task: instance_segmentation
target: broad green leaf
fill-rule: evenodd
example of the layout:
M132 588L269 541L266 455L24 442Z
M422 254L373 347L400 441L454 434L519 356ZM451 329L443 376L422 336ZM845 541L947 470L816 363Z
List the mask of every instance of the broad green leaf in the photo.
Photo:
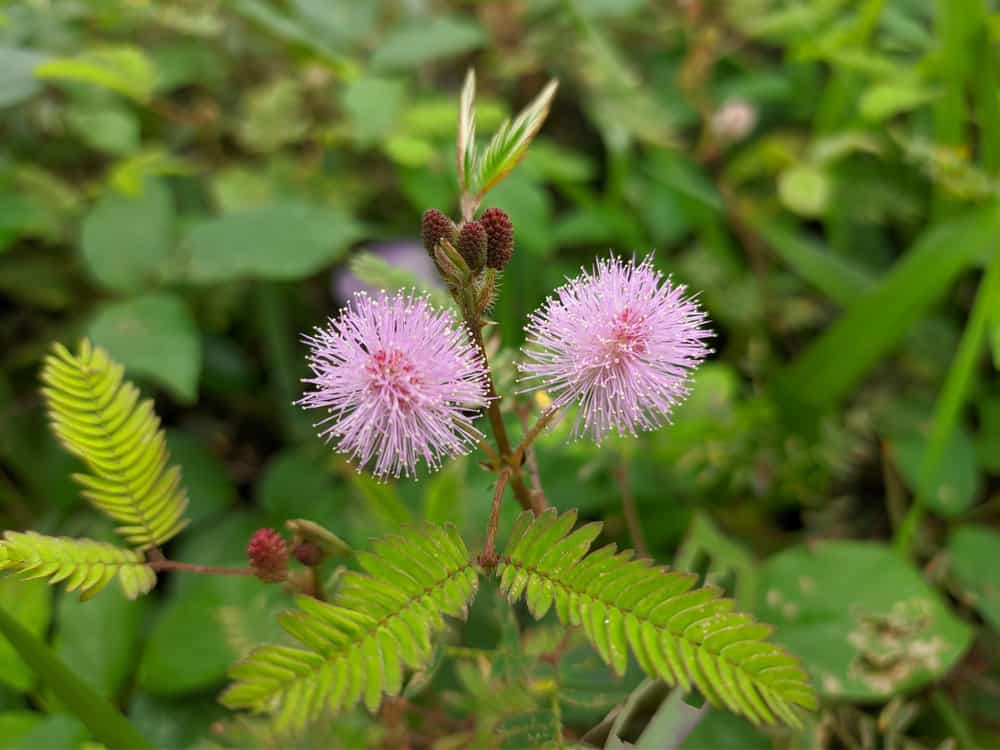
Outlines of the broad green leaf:
M124 45L87 50L71 57L52 58L35 67L35 76L45 80L89 83L124 95L141 103L147 103L152 96L157 80L156 68L142 50L136 47Z
M20 581L6 576L0 579L0 613L5 612L33 637L39 637L45 634L48 628L52 612L52 591L45 581ZM36 676L30 665L24 660L15 644L8 638L0 638L0 681L20 692L28 692L35 683Z
M82 221L80 247L85 262L91 274L105 287L118 291L132 291L155 283L170 255L173 243L174 209L171 193L159 180L150 180L138 196L127 196L112 190L106 191Z
M22 738L26 736L45 719L45 715L37 712L24 710L11 710L0 712L0 750L19 750L28 746L22 743Z
M907 83L876 84L870 88L862 95L859 105L862 117L869 122L880 122L900 114L916 109L933 100L937 95L934 90L917 84Z
M971 211L956 219L936 225L922 234L902 259L868 292L805 350L782 374L783 388L794 395L798 403L819 410L827 408L843 398L893 349L916 322L925 316L960 274L981 259L986 251L992 249L1000 224L1000 208L990 206Z
M958 528L950 536L947 547L952 573L972 603L994 630L1000 631L1000 583L996 575L996 564L1000 556L1000 533L984 526L966 525Z
M163 386L182 402L195 401L201 364L201 347L196 324L185 302L172 294L163 292L147 294L119 302L110 302L100 307L89 325L88 334L96 345L106 348L113 359L123 364L130 376L147 378Z
M431 163L435 157L437 151L433 144L422 138L400 133L389 136L383 146L385 153L395 162L406 167L418 167Z
M10 746L13 750L60 748L85 748L84 742L88 739L89 735L85 726L81 721L71 716L60 714L46 715L38 714L42 719L34 724L29 731L20 736L18 744ZM0 742L0 748L7 747Z
M346 249L362 235L362 229L350 216L338 209L299 203L281 203L239 212L197 223L188 234L183 246L190 257L186 275L194 283L215 283L245 278L257 278L277 280L298 280L311 275L341 257Z
M72 102L66 114L68 123L79 137L89 146L101 152L115 156L124 156L138 149L141 137L139 120L127 105L114 101L108 101L101 97Z
M57 605L56 628L53 647L66 666L81 676L82 680L104 697L114 699L122 689L131 675L138 659L140 647L140 632L145 612L145 600L130 601L115 591L105 592L83 603L75 594L62 594Z
M217 515L232 505L236 499L236 491L225 468L202 440L189 432L178 430L168 430L167 435L167 443L173 463L181 467L183 479L190 502L186 514L193 524Z
M367 474L357 471L354 467L346 466L344 472L347 480L364 502L366 512L386 531L395 532L402 526L412 521L412 515L401 497L397 485L379 481Z
M140 686L151 694L167 697L184 695L218 688L224 680L227 670L244 651L255 645L272 640L277 631L275 617L283 606L280 588L267 586L253 577L202 576L172 594L162 607L147 636L138 677ZM224 619L223 611L229 611L238 618L241 612L248 615L235 624ZM267 602L264 612L255 602L261 597ZM228 625L241 632L227 632ZM238 638L242 643L236 644L233 638Z
M3 72L0 82L0 108L12 106L28 99L40 90L41 86L35 75L35 69L47 58L43 52L4 45L0 45L0 68Z
M210 736L212 723L228 718L226 709L212 701L157 698L143 691L136 691L131 697L128 707L128 714L131 721L151 742L155 747L168 749L195 748L201 741Z
M280 12L269 4L258 0L231 0L229 5L234 12L250 21L260 29L293 48L305 51L330 67L334 72L349 79L357 75L357 64L350 58L332 47L319 35L313 32L309 25L304 25L297 20Z
M681 746L681 750L772 750L773 744L766 734L757 730L744 718L722 711L710 711L686 739Z
M343 514L347 491L343 485L338 488L329 469L327 458L299 449L288 449L274 456L265 467L256 487L256 495L259 506L269 513L271 525L280 529L286 520L296 518L307 518L323 525L328 525L334 528L343 524Z
M0 643L12 646L56 695L88 729L94 738L111 750L141 750L152 747L118 711L84 683L40 640L5 611L0 608L0 633L6 639ZM25 738L25 747L39 746Z
M928 509L946 518L955 517L969 508L982 490L983 480L977 464L973 441L964 429L959 428L954 430L945 442L936 477L923 477L925 456L928 443L926 433L913 431L903 433L891 438L891 448L899 469L908 486Z
M817 689L829 698L874 703L921 687L944 676L965 652L972 639L972 629L953 614L937 592L889 546L869 542L825 541L789 549L768 560L761 568L758 613L762 620L776 626L775 638L800 657L813 676Z
M405 95L406 85L404 79L369 76L350 82L341 94L341 102L350 119L350 136L361 145L367 145L377 142L386 136L397 126L400 108Z
M451 57L479 48L486 43L487 37L479 25L463 18L429 15L417 20L408 21L392 30L381 40L372 60L372 66L377 70L408 70L436 59Z

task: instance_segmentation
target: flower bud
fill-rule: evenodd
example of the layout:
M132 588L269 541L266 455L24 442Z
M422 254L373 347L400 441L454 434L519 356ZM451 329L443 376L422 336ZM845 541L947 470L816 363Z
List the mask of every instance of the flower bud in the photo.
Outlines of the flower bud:
M307 544L318 548L324 559L331 558L348 557L353 553L350 546L331 531L311 521L304 519L292 519L285 522L286 526L293 534L293 545L296 549L296 557L298 558L298 548Z
M476 274L486 266L488 241L486 230L479 221L468 221L461 226L457 244L457 248L472 272Z
M428 253L433 257L439 240L446 239L452 241L456 239L456 227L450 218L437 209L430 209L424 212L422 220L422 242Z
M323 550L317 545L310 542L302 542L294 546L293 553L297 560L303 565L311 567L316 566L323 562L325 556Z
M247 554L251 567L259 579L269 582L278 582L286 579L289 554L288 548L283 537L274 530L269 528L257 529L251 538L247 548Z
M514 249L513 226L508 215L499 208L490 208L485 211L479 220L487 233L487 265L497 270L502 270L510 260Z
M438 269L446 283L453 289L461 289L469 281L471 272L462 254L446 239L441 239L435 249L434 256Z

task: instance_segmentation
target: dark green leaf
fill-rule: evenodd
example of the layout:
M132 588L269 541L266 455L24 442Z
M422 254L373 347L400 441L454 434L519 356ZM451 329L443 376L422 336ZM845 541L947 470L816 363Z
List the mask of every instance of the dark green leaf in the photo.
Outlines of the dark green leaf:
M339 258L352 243L361 237L362 229L351 217L340 210L301 203L281 203L239 212L196 224L188 233L183 247L189 255L188 278L195 283L213 283L244 278L257 278L279 280L297 280L315 273Z
M172 249L174 213L172 198L168 189L158 180L147 180L141 195L132 197L110 190L106 191L82 222L80 245L83 258L90 272L99 283L108 288L119 291L130 291L153 284L160 275Z
M101 306L89 325L88 334L94 344L106 348L112 357L123 365L130 376L150 379L166 388L179 400L189 402L195 400L201 364L201 347L196 324L185 302L175 295L164 293L151 293L119 302L112 302Z

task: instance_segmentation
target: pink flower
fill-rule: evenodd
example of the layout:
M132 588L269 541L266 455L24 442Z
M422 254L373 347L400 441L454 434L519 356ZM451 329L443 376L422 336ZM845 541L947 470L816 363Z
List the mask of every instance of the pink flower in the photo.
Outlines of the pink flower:
M706 315L694 300L685 296L685 286L675 286L652 266L651 255L638 264L615 257L597 260L593 274L586 271L560 288L529 319L524 362L519 364L523 382L529 383L527 390L546 389L553 398L553 407L580 405L572 437L588 433L599 443L613 429L622 435L657 428L668 422L672 408L687 396L689 376L710 351L703 341L713 334L706 326Z
M488 404L485 364L464 327L458 327L450 312L434 309L424 298L401 294L369 296L363 292L354 295L337 318L304 339L311 349L308 360L315 377L305 380L316 387L297 403L307 408L325 409L329 414L317 424L321 435L360 467L372 463L375 476L415 475L418 460L422 458L431 470L438 468L442 457L465 453L483 436L473 425L475 411Z

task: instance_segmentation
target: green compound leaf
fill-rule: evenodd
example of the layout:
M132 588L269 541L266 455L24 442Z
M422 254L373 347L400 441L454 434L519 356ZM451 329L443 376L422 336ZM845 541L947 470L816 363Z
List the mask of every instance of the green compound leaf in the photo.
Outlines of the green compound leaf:
M526 154L526 149L545 121L558 86L558 81L552 80L525 109L521 111L513 121L505 120L482 152L477 154L474 166L468 164L469 150L465 151L466 169L471 168L471 174L462 173L479 199L506 176ZM466 94L463 90L462 110L463 126L466 115Z
M67 450L81 459L93 473L73 475L84 490L83 495L97 508L122 525L116 530L131 544L142 550L161 545L183 530L188 522L184 515L188 502L178 466L168 467L168 453L165 438L151 400L139 402L139 390L123 378L124 368L111 360L103 349L94 347L85 338L76 357L59 343L47 357L42 374L43 391L54 433Z
M67 591L79 591L81 600L88 600L105 588L116 576L127 598L135 599L151 590L156 582L155 572L145 562L144 556L139 552L92 540L45 536L32 531L24 532L6 531L0 545L0 569L16 573L21 580L46 579L51 584L64 582Z
M536 519L528 512L518 519L498 569L501 591L512 603L524 597L533 616L540 620L553 606L562 624L580 625L605 662L621 675L626 671L630 650L645 673L687 690L697 687L713 705L727 708L757 723L802 725L794 706L815 710L818 701L807 675L796 659L780 646L766 641L772 627L754 622L750 615L732 611L735 603L714 587L693 588L697 576L666 570L609 545L587 554L602 525L589 523L572 532L577 512L571 511L559 516L551 509Z
M272 713L277 732L299 732L321 715L348 709L363 698L367 708L374 713L385 694L397 696L403 687L403 667L416 669L426 664L432 655L431 634L446 627L442 615L463 618L478 586L478 572L455 528L426 524L408 530L405 536L389 536L375 543L372 552L358 552L358 559L365 573L349 571L343 575L335 603L326 603L307 597L298 598L298 609L287 612L280 620L283 629L303 645L299 647L270 645L257 648L229 672L236 681L220 698L226 707Z

